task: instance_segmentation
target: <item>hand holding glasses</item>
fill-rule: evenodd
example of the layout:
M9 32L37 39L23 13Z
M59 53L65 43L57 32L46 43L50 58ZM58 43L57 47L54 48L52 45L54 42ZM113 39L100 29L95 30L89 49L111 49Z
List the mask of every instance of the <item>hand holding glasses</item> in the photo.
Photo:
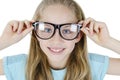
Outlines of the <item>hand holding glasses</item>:
M82 25L76 23L72 23L58 24L60 25L56 24L55 24L47 22L41 22L37 21L32 24L34 27L34 31L38 38L39 37L41 39L47 40L48 39L52 38L54 35L56 31L57 28L59 31L60 36L64 39L67 40L71 40L75 39L78 35L80 31L80 30L82 27Z

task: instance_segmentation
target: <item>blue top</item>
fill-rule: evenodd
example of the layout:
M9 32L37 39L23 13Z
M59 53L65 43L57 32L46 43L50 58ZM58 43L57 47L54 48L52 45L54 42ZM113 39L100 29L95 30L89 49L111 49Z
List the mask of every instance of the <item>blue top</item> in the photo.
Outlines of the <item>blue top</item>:
M25 80L25 67L27 59L27 55L25 54L19 54L21 55L9 56L4 58L3 61L4 71L7 78L7 80ZM103 80L104 77L107 71L109 63L109 58L107 56L99 55L97 54L89 53L89 60L92 74L92 78L94 78L91 80ZM66 74L66 69L59 70L55 70L51 69L53 77L54 77L54 80L64 80L65 72Z

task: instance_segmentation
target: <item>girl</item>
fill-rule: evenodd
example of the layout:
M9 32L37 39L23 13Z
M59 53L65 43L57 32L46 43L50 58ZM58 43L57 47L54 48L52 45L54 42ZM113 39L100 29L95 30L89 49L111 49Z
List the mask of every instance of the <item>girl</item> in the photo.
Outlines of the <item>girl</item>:
M5 58L2 60L0 60L0 74L5 74L8 80L103 80L105 74L107 73L109 74L120 75L120 59L117 59L109 58L106 56L99 55L90 53L88 55L87 48L86 35L91 39L97 44L101 46L112 50L118 53L120 53L120 42L111 37L106 26L104 22L99 22L91 18L89 18L85 19L84 14L82 10L78 4L73 0L43 0L38 7L36 11L32 21L24 20L26 21L10 21L7 25L3 33L0 38L0 50L1 50L11 45L16 43L22 39L29 33L32 31L30 50L29 54L28 56L24 54L14 56L10 56Z

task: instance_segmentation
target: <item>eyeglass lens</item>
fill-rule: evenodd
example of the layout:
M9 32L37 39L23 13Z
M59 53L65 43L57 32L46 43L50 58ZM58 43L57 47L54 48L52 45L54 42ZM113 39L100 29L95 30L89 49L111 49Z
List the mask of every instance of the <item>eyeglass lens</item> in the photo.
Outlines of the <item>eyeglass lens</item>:
M51 38L54 34L56 30L56 27L54 26L55 24L52 25L52 24L42 22L38 22L36 25L36 33L39 37L43 39L47 39ZM58 29L59 29L60 36L65 39L69 39L67 40L71 39L74 39L78 34L80 30L81 26L78 26L78 24L63 24L65 25L61 25Z

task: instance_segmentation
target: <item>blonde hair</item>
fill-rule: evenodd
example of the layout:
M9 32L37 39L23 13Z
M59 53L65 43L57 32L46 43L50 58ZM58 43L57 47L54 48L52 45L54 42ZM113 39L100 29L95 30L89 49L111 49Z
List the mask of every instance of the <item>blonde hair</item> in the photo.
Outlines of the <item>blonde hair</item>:
M88 58L87 47L87 43L85 34L83 32L83 35L81 39L78 43L75 44L75 47L70 56L66 65L66 74L64 80L91 80L91 75L89 63ZM35 36L34 32L32 32L31 42L29 55L28 58L26 72L26 79L29 80L53 80L53 75L52 77L51 69L48 62L47 58L43 51L41 49L39 45L39 43L36 37ZM75 14L78 20L83 20L85 19L84 14L82 10L78 4L73 0L43 0L38 7L33 17L33 20L40 20L40 16L41 14L40 12L45 8L50 5L59 4L60 4L67 7L73 11L74 11Z

